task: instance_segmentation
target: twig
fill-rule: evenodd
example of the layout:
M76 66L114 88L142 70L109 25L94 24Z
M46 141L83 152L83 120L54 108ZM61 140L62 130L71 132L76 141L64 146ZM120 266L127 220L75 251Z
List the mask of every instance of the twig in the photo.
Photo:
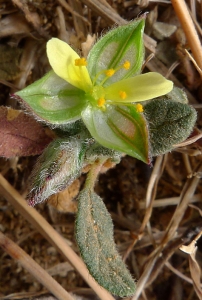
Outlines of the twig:
M176 144L172 146L175 148L184 147L194 143L198 140L202 138L202 133L198 134L198 135L188 139L185 141L179 144Z
M180 201L180 197L170 197L172 198L156 199L153 203L153 208L159 207L163 207L173 205L178 205L179 201ZM192 198L191 197L189 203L193 203L200 202L202 201L202 195L200 192L199 194L194 194ZM146 205L145 206L145 201L140 201L138 207L140 209L145 209Z
M150 71L154 72L158 72L162 74L165 78L169 72L168 68L156 57L155 56L152 60L147 63L147 67ZM198 103L191 93L186 89L178 79L172 74L170 74L169 79L172 80L177 87L183 88L183 89L186 93L190 103L192 104L197 103Z
M129 23L119 15L107 2L108 1L100 0L81 0L85 5L94 11L100 16L106 20L112 25L116 24L120 26L120 25L124 25ZM155 53L156 43L156 41L150 37L148 35L144 34L144 43L146 48L152 52Z
M29 222L58 250L75 268L80 274L88 284L102 300L114 300L110 293L109 293L103 288L98 285L96 281L92 278L83 262L77 255L68 245L64 239L54 229L35 209L28 206L26 202L21 196L8 182L0 173L0 187L1 195L5 197L27 220Z
M180 196L180 200L172 217L166 229L165 235L162 240L161 245L165 245L172 239L176 232L187 208L190 200L193 196L197 187L198 183L200 179L197 177L191 177L193 178L188 178L184 186ZM202 171L202 164L200 164L193 170L197 173Z
M186 48L185 51L185 52L194 65L198 72L199 72L200 76L202 76L202 69L200 68L199 67L196 62L192 56L187 50Z
M167 267L175 274L182 279L191 284L193 284L193 283L192 279L188 277L183 274L178 270L172 266L169 262L167 262L165 263L166 267Z
M56 281L39 265L24 251L11 240L2 233L0 231L0 247L8 253L9 255L15 259L29 272L44 286L56 297L60 300L74 300L74 298Z
M12 0L13 4L17 6L20 10L22 10L25 15L25 19L26 18L28 22L30 22L33 26L38 32L40 35L47 39L50 38L49 34L44 30L40 21L40 17L39 16L36 12L32 12L30 11L26 2L21 0Z
M152 212L153 206L153 202L155 198L157 185L163 170L165 166L165 156L161 156L157 157L153 171L148 185L145 203L146 209L145 217L144 217L143 221L139 230L139 233L143 233L148 222L149 222Z
M89 25L89 24L88 20L84 17L80 15L80 14L73 10L71 6L69 4L68 5L66 1L62 0L57 0L60 4L62 6L69 12L74 16L78 17L79 18Z
M193 22L190 15L186 4L184 0L171 0L172 4L179 19L186 36L187 40L192 52L195 59L201 70L202 68L202 47L198 36Z

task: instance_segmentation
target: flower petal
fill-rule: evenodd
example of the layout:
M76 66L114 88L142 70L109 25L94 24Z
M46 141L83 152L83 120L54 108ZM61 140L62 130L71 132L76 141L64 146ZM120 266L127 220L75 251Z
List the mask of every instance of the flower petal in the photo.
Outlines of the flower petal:
M75 66L75 59L79 59L80 58L78 54L66 43L56 38L53 38L47 42L47 54L50 64L57 75L65 80L74 86L87 92L92 85L92 84L87 68L84 66L81 67Z
M46 75L42 78L24 89L20 91L15 94L22 99L20 100L26 109L35 115L36 118L41 119L49 123L54 124L66 124L77 120L81 118L81 112L86 106L86 102L84 99L85 93L79 89L71 85L51 71Z
M127 103L134 102L138 102L147 100L164 95L168 93L172 90L173 86L173 82L166 79L158 73L152 72L143 74L130 78L117 82L105 88L105 96L107 100L111 100L117 102ZM120 97L120 92L125 92L126 96L124 99Z
M148 132L146 122L143 114L138 113L135 105L122 106L122 105L117 106L113 106L109 105L105 111L100 110L89 106L83 111L81 115L84 122L91 134L95 139L99 143L103 146L112 149L118 150L143 161L147 163L149 162L148 136Z

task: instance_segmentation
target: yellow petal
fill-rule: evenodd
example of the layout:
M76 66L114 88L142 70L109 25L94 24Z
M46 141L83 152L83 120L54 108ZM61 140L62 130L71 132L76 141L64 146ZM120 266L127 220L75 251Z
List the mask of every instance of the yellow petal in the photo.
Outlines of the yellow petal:
M158 73L151 72L149 73L143 74L123 80L115 83L105 88L105 98L112 101L126 103L143 101L155 98L164 95L168 93L172 90L173 86L173 82L166 79ZM127 96L123 99L120 95L120 91L125 92Z
M53 38L47 42L47 55L51 66L56 74L74 86L82 90L87 91L88 91L92 84L87 68L84 66L80 66L82 67L75 66L75 60L80 58L78 54L66 43L56 38Z

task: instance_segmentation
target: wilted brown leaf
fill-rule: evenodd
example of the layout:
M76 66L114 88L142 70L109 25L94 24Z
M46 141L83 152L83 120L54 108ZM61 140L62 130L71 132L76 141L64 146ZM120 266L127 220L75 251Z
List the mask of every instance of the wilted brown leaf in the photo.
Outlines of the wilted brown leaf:
M191 276L193 281L193 285L196 293L197 294L199 299L202 299L202 290L200 281L201 275L201 270L199 265L196 259L196 254L197 248L196 244L197 240L201 237L202 233L201 231L192 242L187 246L181 246L180 249L181 250L189 254L189 264Z
M75 213L77 210L77 202L72 200L78 195L78 194L80 187L80 181L77 179L66 189L58 193L53 195L48 199L48 203L61 212L66 212Z
M17 156L25 156L36 155L41 154L44 149L52 140L51 133L48 129L44 128L41 124L36 122L34 119L20 111L5 107L1 106L0 109L0 156L4 157L9 158Z

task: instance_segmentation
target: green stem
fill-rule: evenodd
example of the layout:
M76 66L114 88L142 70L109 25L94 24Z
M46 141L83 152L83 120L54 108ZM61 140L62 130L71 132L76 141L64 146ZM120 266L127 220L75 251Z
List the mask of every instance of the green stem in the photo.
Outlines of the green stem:
M104 163L107 159L105 158L101 158L103 159L98 159L91 167L90 171L88 173L87 178L85 184L85 188L87 188L93 190L94 187L98 176L102 167Z

